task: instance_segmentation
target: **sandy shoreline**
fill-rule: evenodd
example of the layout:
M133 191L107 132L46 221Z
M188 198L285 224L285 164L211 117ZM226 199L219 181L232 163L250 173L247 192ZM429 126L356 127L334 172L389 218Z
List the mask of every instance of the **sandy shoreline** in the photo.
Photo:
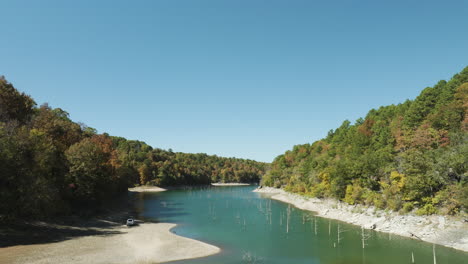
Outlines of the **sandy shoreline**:
M246 183L213 183L210 185L215 186L247 186L252 184Z
M133 192L159 192L166 191L168 190L160 187L154 186L140 186L138 187L128 188L128 191Z
M388 212L381 210L376 210L372 207L367 207L359 205L352 206L345 203L330 199L324 199L310 198L295 194L286 192L280 189L268 187L264 187L253 191L270 195L270 198L294 205L300 209L312 211L316 212L321 217L338 220L367 228L372 228L377 231L395 234L406 237L414 238L468 252L468 224L459 219L453 217L432 215L432 216L401 215L394 212Z
M158 263L202 257L218 253L220 248L195 240L179 236L169 231L177 225L168 223L144 223L137 226L129 228L123 225L111 229L116 234L104 235L84 236L55 243L28 245L22 245L0 248L0 263L30 263L34 264L51 263L72 263L76 264L95 263L117 263L121 264L132 263Z
M172 186L164 188L163 188L156 186L137 186L139 187L128 188L128 191L133 192L161 192L169 190L177 190L189 188L195 188L192 186ZM217 187L224 186L248 186L252 184L246 183L212 183L209 185L200 185L200 187L219 186Z

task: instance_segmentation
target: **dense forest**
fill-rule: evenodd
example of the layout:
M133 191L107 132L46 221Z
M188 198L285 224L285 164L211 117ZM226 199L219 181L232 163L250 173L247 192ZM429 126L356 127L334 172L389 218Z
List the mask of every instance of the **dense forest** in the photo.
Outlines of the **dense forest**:
M95 208L115 198L118 194L126 192L128 187L140 184L152 184L160 186L207 184L214 182L258 182L264 173L267 164L249 160L212 156L204 154L188 154L153 148L143 142L102 134L98 134L96 130L71 120L68 113L59 108L53 108L46 104L37 107L36 102L29 96L16 90L4 77L0 78L0 220L12 217L39 217L75 213L84 209Z
M365 118L361 118L352 123L346 119L338 129L329 131L327 137L310 144L298 145L275 159L266 175L262 179L262 184L277 187L283 187L287 190L315 197L333 197L350 204L362 204L404 212L415 210L417 214L456 214L467 210L468 206L468 67L448 81L441 81L433 87L425 88L415 100L408 100L401 104L386 106L370 110Z

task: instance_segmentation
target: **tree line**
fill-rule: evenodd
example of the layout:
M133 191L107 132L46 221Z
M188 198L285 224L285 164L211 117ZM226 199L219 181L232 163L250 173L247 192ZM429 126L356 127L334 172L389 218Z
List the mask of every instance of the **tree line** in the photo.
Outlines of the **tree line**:
M181 153L154 148L142 142L98 133L95 129L80 123L73 122L66 111L44 104L38 107L35 101L29 96L20 92L2 76L0 79L0 218L21 217L39 217L70 214L93 208L98 208L118 195L126 192L128 187L143 184L151 184L161 186L208 184L212 182L258 182L265 171L267 164L250 160L219 157L214 155Z
M370 110L365 118L360 118L353 123L347 120L337 129L329 131L327 137L310 144L297 145L275 159L266 175L262 179L262 184L269 186L282 187L290 191L316 197L331 197L339 199L350 204L362 204L375 206L379 208L405 212L416 210L416 214L456 214L467 210L468 206L468 67L448 81L440 81L435 86L426 88L413 100L408 100L401 104L385 106Z

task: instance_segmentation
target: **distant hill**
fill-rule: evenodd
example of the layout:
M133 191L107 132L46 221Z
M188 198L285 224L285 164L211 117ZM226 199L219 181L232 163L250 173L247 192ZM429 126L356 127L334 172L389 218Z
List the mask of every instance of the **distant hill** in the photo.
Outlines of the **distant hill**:
M370 110L365 118L360 118L353 124L346 119L339 128L330 131L326 137L311 144L297 145L291 150L277 157L262 180L263 185L281 187L294 192L316 197L333 197L351 204L363 204L407 212L417 207L417 214L454 214L468 209L468 67L448 81L441 81L433 87L425 88L415 100L408 100L401 104L385 106Z

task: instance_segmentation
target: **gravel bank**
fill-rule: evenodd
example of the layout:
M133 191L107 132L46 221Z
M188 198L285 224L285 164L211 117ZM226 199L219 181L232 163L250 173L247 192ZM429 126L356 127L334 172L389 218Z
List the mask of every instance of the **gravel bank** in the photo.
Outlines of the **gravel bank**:
M389 212L359 205L349 205L345 203L330 199L309 198L299 195L286 192L280 189L268 187L254 190L254 192L268 194L273 199L292 204L297 208L316 212L320 216L326 218L334 219L383 232L395 234L445 246L468 252L468 224L464 223L462 219L457 219L453 217L432 215L434 216L418 216L410 214L405 215L401 215L395 212Z

